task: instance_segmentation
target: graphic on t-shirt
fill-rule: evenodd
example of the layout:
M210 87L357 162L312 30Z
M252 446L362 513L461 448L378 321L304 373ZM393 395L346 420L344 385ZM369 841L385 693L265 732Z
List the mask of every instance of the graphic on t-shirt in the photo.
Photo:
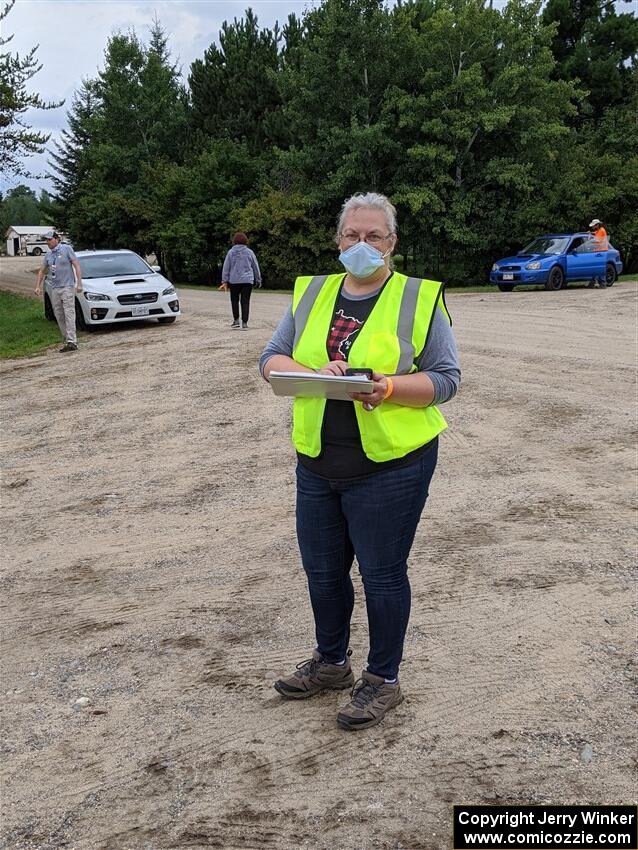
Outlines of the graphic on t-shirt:
M330 360L340 360L347 361L349 352L364 322L359 320L354 317L345 315L343 309L339 309L335 314L332 326L329 333L327 346Z

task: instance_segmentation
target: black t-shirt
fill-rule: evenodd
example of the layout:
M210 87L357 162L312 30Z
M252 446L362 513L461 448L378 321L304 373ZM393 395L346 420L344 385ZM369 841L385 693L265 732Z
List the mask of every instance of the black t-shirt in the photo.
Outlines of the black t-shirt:
M353 402L327 399L322 426L322 451L315 459L298 452L299 462L307 469L322 477L333 479L346 479L363 477L388 469L407 466L427 451L434 441L419 448L401 458L383 462L376 462L369 459L363 450ZM379 290L364 299L350 299L340 290L335 305L333 319L326 343L328 360L348 360L348 355L357 336L369 316L390 276Z

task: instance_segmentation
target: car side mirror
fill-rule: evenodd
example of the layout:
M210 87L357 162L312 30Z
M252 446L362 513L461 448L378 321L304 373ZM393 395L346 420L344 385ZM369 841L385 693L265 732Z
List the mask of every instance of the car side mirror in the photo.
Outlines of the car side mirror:
M151 265L151 268L154 272L159 273L161 272L161 267L158 265Z

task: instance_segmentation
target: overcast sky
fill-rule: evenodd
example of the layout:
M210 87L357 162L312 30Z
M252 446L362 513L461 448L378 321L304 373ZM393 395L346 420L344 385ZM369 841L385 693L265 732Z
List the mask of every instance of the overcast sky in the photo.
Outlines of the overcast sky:
M65 99L65 105L55 110L28 112L24 118L30 126L52 133L49 146L66 125L66 112L83 78L93 77L102 66L107 39L115 31L134 28L143 43L148 40L149 28L155 13L167 32L172 56L181 63L183 78L187 77L192 60L203 57L204 51L212 41L216 41L223 21L241 17L249 5L257 14L260 25L270 27L278 20L283 23L291 12L301 15L305 8L315 6L315 0L181 0L18 0L1 27L3 38L13 33L13 40L3 49L23 55L38 43L37 57L43 68L31 81L30 90L39 92L43 99L53 101ZM32 180L21 178L10 181L0 181L0 188L3 192L19 183L25 183L35 189L50 188L50 182L45 179ZM28 169L36 174L48 170L46 154L27 159Z

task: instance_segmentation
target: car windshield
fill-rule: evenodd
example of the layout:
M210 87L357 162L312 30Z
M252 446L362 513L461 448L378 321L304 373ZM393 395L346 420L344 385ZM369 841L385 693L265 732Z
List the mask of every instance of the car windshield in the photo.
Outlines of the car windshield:
M138 256L134 254L126 254L114 253L112 254L100 254L78 258L82 272L83 279L88 279L134 275L147 275L153 273L148 265Z
M546 254L555 255L563 253L566 248L568 242L568 238L549 237L542 237L535 240L522 250L520 254Z

